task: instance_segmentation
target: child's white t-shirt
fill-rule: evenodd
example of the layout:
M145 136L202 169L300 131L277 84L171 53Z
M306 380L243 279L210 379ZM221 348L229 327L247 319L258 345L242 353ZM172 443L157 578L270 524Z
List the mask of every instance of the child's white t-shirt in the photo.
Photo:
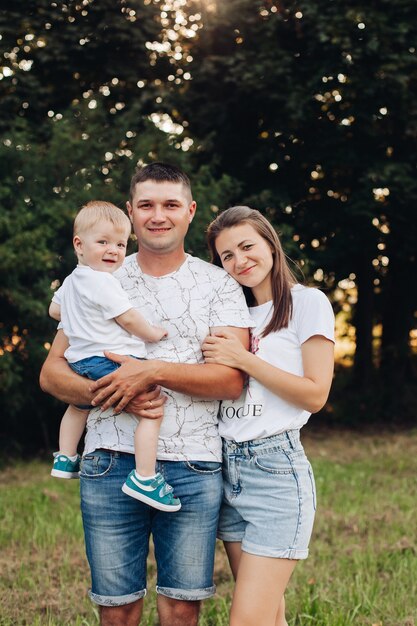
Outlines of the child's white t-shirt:
M141 358L146 357L146 347L143 341L124 330L114 319L134 307L132 303L118 280L110 273L97 271L87 266L78 265L75 269L64 281L61 287L55 293L51 301L61 306L61 323L63 331L69 342L69 347L65 352L65 358L71 363L93 356L104 356L104 350L123 355L130 355Z
M257 325L252 330L252 342L251 351L265 361L278 368L299 376L303 376L303 370L301 345L313 335L320 335L334 342L334 315L329 300L320 290L296 284L291 290L293 301L293 313L288 327L269 334L265 337L260 337L262 331L270 320L272 313L272 301L250 308L251 319ZM239 442L268 437L293 429L300 429L308 420L311 414L301 408L286 401L264 387L251 376L247 385L239 399L234 401L223 401L220 410L219 432L223 438Z

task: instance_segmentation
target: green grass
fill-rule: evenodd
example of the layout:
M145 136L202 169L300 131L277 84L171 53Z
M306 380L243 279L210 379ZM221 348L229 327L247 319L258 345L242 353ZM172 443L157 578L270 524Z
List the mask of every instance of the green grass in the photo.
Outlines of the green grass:
M311 425L305 434L304 441L315 471L318 495L318 512L309 558L297 566L286 595L289 626L417 626L417 526L415 514L417 497L417 431L393 435L362 435L351 433L315 433ZM49 464L34 460L28 464L14 463L2 469L0 478L0 626L92 626L98 624L97 608L88 601L89 574L83 550L83 536L79 510L77 481L60 481L49 478ZM215 574L218 594L204 603L199 626L226 626L233 587L223 548L218 544ZM155 605L155 563L149 558L149 588L142 625L153 626L158 623Z

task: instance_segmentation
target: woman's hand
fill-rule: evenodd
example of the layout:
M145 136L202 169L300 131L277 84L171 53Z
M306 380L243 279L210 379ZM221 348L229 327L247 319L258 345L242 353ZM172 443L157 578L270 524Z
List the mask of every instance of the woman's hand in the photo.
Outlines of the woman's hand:
M244 370L246 357L250 354L236 337L236 335L226 331L222 331L206 337L202 346L203 355L206 363L211 363L224 365L238 369Z
M161 388L157 386L152 390L141 394L135 397L126 405L125 410L128 412L133 414L137 417L149 419L158 419L164 416L164 405L167 399L167 396L161 392Z

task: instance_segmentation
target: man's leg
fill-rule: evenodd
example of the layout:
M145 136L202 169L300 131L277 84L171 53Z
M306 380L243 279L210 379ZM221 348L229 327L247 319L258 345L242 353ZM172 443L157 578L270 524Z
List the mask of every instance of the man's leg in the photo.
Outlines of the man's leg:
M142 503L124 494L121 489L126 477L134 467L134 456L129 454L115 453L105 450L98 450L84 456L81 462L80 484L81 490L81 504L87 555L91 570L92 586L90 593L91 599L99 605L102 626L138 626L141 617L143 598L146 592L146 562L150 529L150 509Z
M143 599L141 599L131 604L126 604L123 606L100 606L100 626L138 626L142 615Z
M169 598L159 594L157 602L159 618L161 626L197 626L198 622L201 601L183 601Z
M116 607L108 607L100 606L100 626L139 626L143 605L143 598L133 603L127 605Z
M236 581L238 569L242 552L241 547L241 542L234 542L224 541L224 545L227 556L234 580Z
M175 496L181 499L182 507L180 511L173 513L157 512L153 519L152 531L154 540L157 572L158 609L161 626L197 626L200 601L214 595L213 572L218 515L222 497L222 483L220 463L197 461L191 462L158 462L158 469L174 489Z

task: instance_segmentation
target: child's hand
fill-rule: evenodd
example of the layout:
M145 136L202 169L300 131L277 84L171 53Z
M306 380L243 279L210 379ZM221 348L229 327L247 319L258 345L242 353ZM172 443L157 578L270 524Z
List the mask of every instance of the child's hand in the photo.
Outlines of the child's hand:
M168 336L168 331L162 328L158 327L155 326L154 329L155 333L155 337L154 342L157 342L163 339Z

